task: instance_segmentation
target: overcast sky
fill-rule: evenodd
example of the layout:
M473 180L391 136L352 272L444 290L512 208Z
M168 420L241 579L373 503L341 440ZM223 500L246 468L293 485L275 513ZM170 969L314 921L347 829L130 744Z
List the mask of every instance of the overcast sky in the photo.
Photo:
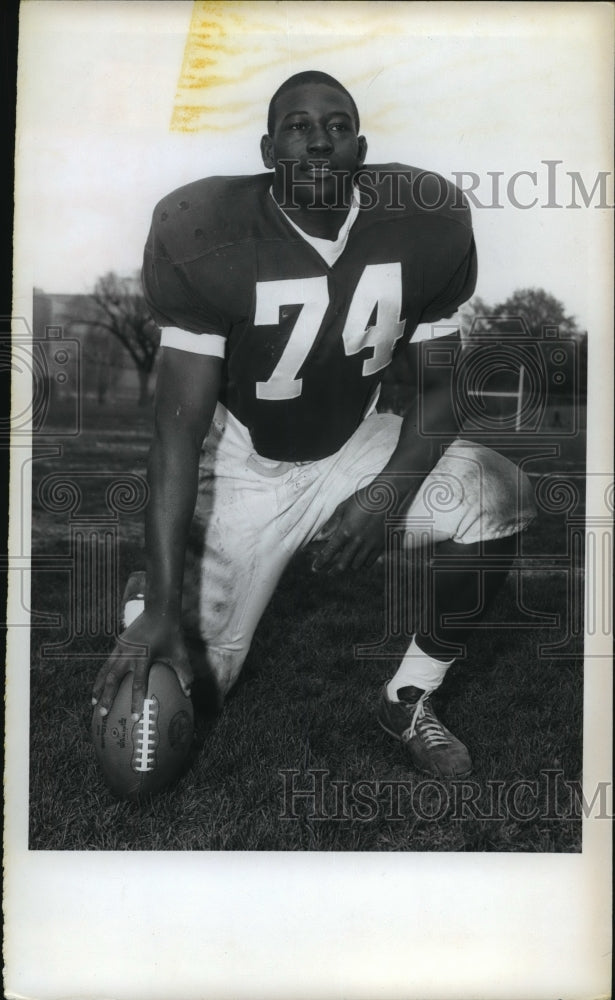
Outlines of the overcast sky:
M314 67L336 75L355 95L370 148L368 162L399 161L438 171L468 187L471 173L477 176L475 195L483 206L473 208L480 263L478 294L492 303L525 286L542 286L562 300L583 326L588 324L597 285L611 279L603 235L608 210L594 207L571 208L571 172L578 172L590 192L599 171L611 170L609 35L604 33L599 4L244 3L200 5L192 22L193 4L177 2L26 2L22 7L19 97L17 211L18 295L27 296L33 284L53 292L86 292L103 271L131 272L138 269L154 203L169 190L202 175L262 171L258 147L270 94L290 73ZM199 30L197 47L185 49L191 22ZM559 160L551 186L545 160ZM498 172L499 194L493 198L493 172ZM515 207L511 200L526 204L538 199L534 208ZM533 177L511 178L518 170L537 174ZM595 58L604 43L605 59ZM544 208L549 199L562 207Z

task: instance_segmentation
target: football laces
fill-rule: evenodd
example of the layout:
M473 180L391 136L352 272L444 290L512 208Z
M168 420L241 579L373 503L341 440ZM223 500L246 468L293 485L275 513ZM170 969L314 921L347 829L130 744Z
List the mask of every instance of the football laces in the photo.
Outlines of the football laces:
M141 773L153 771L156 765L156 752L159 742L159 735L157 723L159 708L158 700L153 696L144 700L143 712L133 730L133 742L134 750L131 762L132 769L136 772Z

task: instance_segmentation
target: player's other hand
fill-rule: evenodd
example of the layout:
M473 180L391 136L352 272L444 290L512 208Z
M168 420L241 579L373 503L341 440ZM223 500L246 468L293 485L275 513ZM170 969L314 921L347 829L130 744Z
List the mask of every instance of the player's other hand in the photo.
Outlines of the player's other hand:
M365 491L358 491L338 506L323 528L321 534L327 539L312 565L314 571L325 571L330 574L340 573L348 569L358 570L373 565L384 550L385 540L385 512L369 510L364 498Z
M164 663L175 671L184 694L189 696L193 675L181 628L177 625L169 625L165 620L143 611L121 635L109 658L99 672L93 687L92 702L104 716L108 713L123 678L130 672L134 673L132 692L132 717L139 717L147 691L149 671L152 665L157 662Z

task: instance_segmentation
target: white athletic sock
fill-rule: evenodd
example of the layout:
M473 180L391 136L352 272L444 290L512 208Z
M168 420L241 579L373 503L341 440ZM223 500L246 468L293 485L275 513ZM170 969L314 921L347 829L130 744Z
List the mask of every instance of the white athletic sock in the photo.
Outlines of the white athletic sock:
M387 693L389 698L394 701L399 701L397 692L402 688L409 686L413 686L423 690L433 690L441 684L447 671L454 661L443 662L430 657L420 649L414 637L396 673L387 685Z

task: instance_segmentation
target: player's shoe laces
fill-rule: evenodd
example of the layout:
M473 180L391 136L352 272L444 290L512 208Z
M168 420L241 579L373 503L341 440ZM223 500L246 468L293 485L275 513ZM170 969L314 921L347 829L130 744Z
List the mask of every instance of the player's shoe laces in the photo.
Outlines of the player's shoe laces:
M461 778L470 774L472 765L468 750L438 719L433 710L430 699L431 691L410 686L401 688L398 692L399 702L393 701L388 697L386 684L381 694L377 715L378 720L383 729L398 739L406 746L416 769L444 778Z

